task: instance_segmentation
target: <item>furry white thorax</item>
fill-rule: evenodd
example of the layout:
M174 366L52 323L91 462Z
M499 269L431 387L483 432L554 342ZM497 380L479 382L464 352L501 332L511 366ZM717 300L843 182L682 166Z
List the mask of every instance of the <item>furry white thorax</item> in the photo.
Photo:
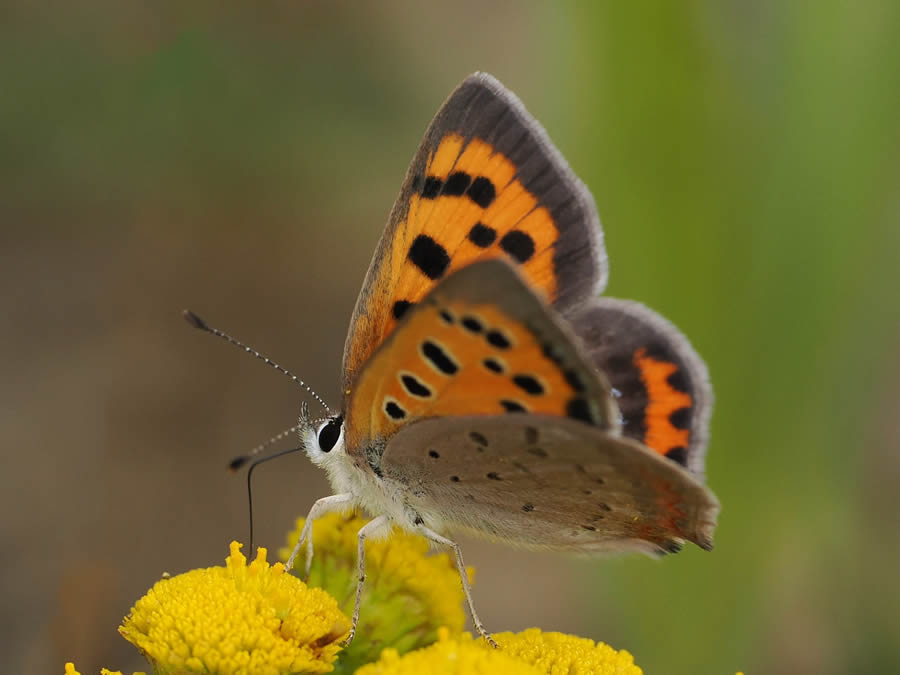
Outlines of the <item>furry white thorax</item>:
M367 467L357 466L356 461L345 452L343 424L338 440L329 452L323 452L320 448L318 438L322 425L308 427L300 433L308 457L315 464L325 470L334 494L351 494L354 499L353 506L360 507L374 517L385 515L396 525L410 532L419 531L421 523L416 523L416 516L420 515L428 527L439 532L444 529L442 519L435 514L417 514L406 502L403 495L403 487L388 478L379 478Z

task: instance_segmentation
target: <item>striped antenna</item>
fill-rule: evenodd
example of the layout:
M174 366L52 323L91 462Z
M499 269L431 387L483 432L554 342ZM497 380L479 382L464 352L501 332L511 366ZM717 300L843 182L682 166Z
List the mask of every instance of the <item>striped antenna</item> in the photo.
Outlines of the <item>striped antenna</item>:
M303 388L323 407L329 416L333 414L331 410L321 397L308 385L301 379L283 367L274 362L257 351L237 340L224 332L210 326L196 314L189 310L183 310L183 317L193 326L198 329L216 336L225 340L249 353L290 378L297 384Z

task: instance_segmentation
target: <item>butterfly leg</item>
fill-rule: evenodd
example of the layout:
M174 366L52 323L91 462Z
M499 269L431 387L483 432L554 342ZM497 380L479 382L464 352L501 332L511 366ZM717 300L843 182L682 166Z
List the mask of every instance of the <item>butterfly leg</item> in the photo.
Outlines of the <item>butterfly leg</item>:
M498 648L498 645L484 627L479 618L475 610L465 565L459 545L455 542L433 531L426 527L422 526L419 530L422 535L432 542L452 548L455 555L456 564L460 577L467 604L474 626L480 635L493 647Z
M383 529L390 527L390 521L387 516L382 515L375 518L362 527L358 533L358 581L356 593L354 609L350 631L347 637L342 644L345 647L351 643L355 635L359 619L362 591L366 577L365 570L365 542L367 537L380 534Z
M313 521L330 512L346 510L353 504L353 496L348 493L328 496L320 499L315 502L309 511L297 542L286 564L286 571L291 570L304 541L307 541L307 557L305 571L305 578L309 577L313 554L312 527Z

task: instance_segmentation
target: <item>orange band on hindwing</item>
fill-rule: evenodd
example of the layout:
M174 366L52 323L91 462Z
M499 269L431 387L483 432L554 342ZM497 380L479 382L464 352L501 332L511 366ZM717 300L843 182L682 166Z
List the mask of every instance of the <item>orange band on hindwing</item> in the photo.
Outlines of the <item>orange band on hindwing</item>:
M679 390L672 386L670 378L678 372L678 366L671 362L657 359L649 355L643 346L634 353L633 362L640 372L643 383L647 393L647 404L644 417L646 431L643 442L660 454L674 457L685 454L689 445L692 398L688 393Z

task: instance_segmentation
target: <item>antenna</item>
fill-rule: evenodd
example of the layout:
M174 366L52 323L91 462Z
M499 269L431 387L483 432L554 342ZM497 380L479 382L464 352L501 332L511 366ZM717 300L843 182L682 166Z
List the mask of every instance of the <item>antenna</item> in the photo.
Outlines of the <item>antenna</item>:
M251 481L254 469L261 464L288 454L305 450L303 446L298 447L290 448L255 460L250 465L247 476L247 485L249 508L250 534L250 541L248 551L252 553L253 549L254 531L253 506L252 495L252 485Z
M300 430L302 424L298 424L290 428L283 430L266 441L258 445L246 453L238 456L231 460L229 464L229 470L235 472L241 468L254 457L270 446L292 434Z
M320 396L300 378L255 350L216 328L211 327L202 319L190 310L183 310L183 317L193 326L198 329L216 336L225 340L249 353L290 378L312 395L325 410L328 415L333 415L331 410Z

